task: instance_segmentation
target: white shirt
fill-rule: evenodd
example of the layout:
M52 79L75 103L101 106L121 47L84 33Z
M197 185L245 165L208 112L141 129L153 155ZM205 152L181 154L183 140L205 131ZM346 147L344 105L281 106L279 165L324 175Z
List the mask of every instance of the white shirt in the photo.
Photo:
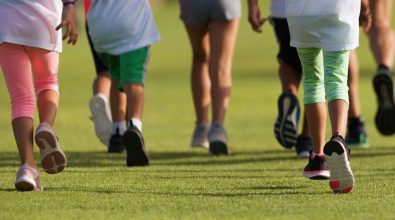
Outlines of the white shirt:
M270 9L270 16L276 18L286 18L286 5L285 0L271 0Z
M100 53L106 53L114 55L118 55L150 45L154 42L159 40L159 34L156 27L150 5L148 0L92 0L91 3L87 18L89 30L89 33L96 51Z
M358 46L359 26L360 0L286 0L286 14L291 36L291 46L302 48L312 47L321 48L330 51L352 50Z
M54 29L61 23L62 4L62 0L0 0L0 44L5 42L34 47L40 48L52 51L61 52L62 48L62 44L61 40L62 34L61 30L57 31Z

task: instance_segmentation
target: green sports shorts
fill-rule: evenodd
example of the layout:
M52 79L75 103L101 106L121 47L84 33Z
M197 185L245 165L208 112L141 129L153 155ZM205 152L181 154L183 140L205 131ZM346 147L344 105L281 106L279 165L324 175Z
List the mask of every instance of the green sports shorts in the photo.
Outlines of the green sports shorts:
M149 52L150 48L149 46L138 49L124 53L120 55L112 55L105 53L98 54L105 65L109 67L112 80L116 80L120 82L119 86L122 90L123 85L128 83L143 84L145 80L147 69L146 69L149 58Z

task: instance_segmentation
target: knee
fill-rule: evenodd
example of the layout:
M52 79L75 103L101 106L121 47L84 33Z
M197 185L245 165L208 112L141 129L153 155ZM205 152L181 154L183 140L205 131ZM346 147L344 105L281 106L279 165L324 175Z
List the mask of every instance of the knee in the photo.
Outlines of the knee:
M53 90L57 92L59 91L59 89L57 75L49 75L46 77L35 80L35 89L36 94L38 94L46 90Z
M18 94L18 96L15 96L11 97L12 115L12 120L13 120L20 117L25 117L34 118L35 104L35 99L33 94L24 93L22 94Z
M327 95L328 101L329 102L330 102L334 100L343 100L347 102L348 104L349 100L348 91L349 90L347 84L341 83L326 83L325 86L325 90Z
M198 50L200 51L193 51L193 59L194 63L208 63L208 58L209 56L207 52L203 50Z

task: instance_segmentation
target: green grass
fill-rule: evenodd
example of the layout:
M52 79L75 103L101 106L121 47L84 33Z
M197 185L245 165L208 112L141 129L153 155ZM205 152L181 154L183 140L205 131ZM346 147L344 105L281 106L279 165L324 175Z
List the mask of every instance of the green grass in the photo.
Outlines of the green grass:
M65 46L60 68L61 105L55 127L70 164L65 171L58 175L48 175L42 172L41 180L45 188L45 192L16 192L13 186L19 161L10 124L9 99L3 79L0 80L0 155L0 219L207 219L317 219L395 219L395 213L395 151L394 136L383 137L375 129L373 120L376 109L376 102L371 83L371 79L375 68L366 40L363 35L359 52L361 63L361 104L370 140L370 149L353 150L351 162L356 179L356 186L351 193L344 195L331 194L327 181L309 181L300 175L306 161L295 158L295 152L284 150L276 141L272 132L276 111L276 101L280 91L275 54L277 48L270 25L265 25L263 34L259 35L252 32L246 20L246 12L243 16L235 56L233 77L234 81L231 102L226 122L230 141L230 156L217 158L207 156L206 150L190 149L189 144L194 118L189 82L190 49L183 26L178 18L178 10L175 5L155 7L156 18L162 37L161 42L153 46L146 89L146 102L144 124L144 133L152 165L142 168L126 168L124 155L109 155L94 135L93 126L89 119L88 101L91 95L91 82L95 75L84 33L80 34L80 40L77 47Z

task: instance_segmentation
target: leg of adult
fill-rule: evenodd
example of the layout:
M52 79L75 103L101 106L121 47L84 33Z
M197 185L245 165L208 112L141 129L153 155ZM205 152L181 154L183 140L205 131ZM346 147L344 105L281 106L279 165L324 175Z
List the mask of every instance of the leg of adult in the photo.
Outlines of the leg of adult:
M370 46L375 59L377 65L386 65L389 69L393 67L394 54L395 46L395 36L393 31L391 27L392 11L393 7L393 0L370 0L371 11L372 15L372 26L368 33L370 41Z
M210 51L208 37L207 27L192 27L185 25L188 34L192 50L192 58L191 83L192 92L193 98L196 117L196 124L209 124L209 109L211 100L210 93L211 84L209 76L208 60Z
M218 124L223 124L225 118L225 114L228 106L230 95L232 82L231 77L231 72L233 56L237 33L239 25L239 19L234 19L234 20L223 22L211 22L209 25L210 48L209 67L209 72L212 85L211 91L212 103L212 122Z

